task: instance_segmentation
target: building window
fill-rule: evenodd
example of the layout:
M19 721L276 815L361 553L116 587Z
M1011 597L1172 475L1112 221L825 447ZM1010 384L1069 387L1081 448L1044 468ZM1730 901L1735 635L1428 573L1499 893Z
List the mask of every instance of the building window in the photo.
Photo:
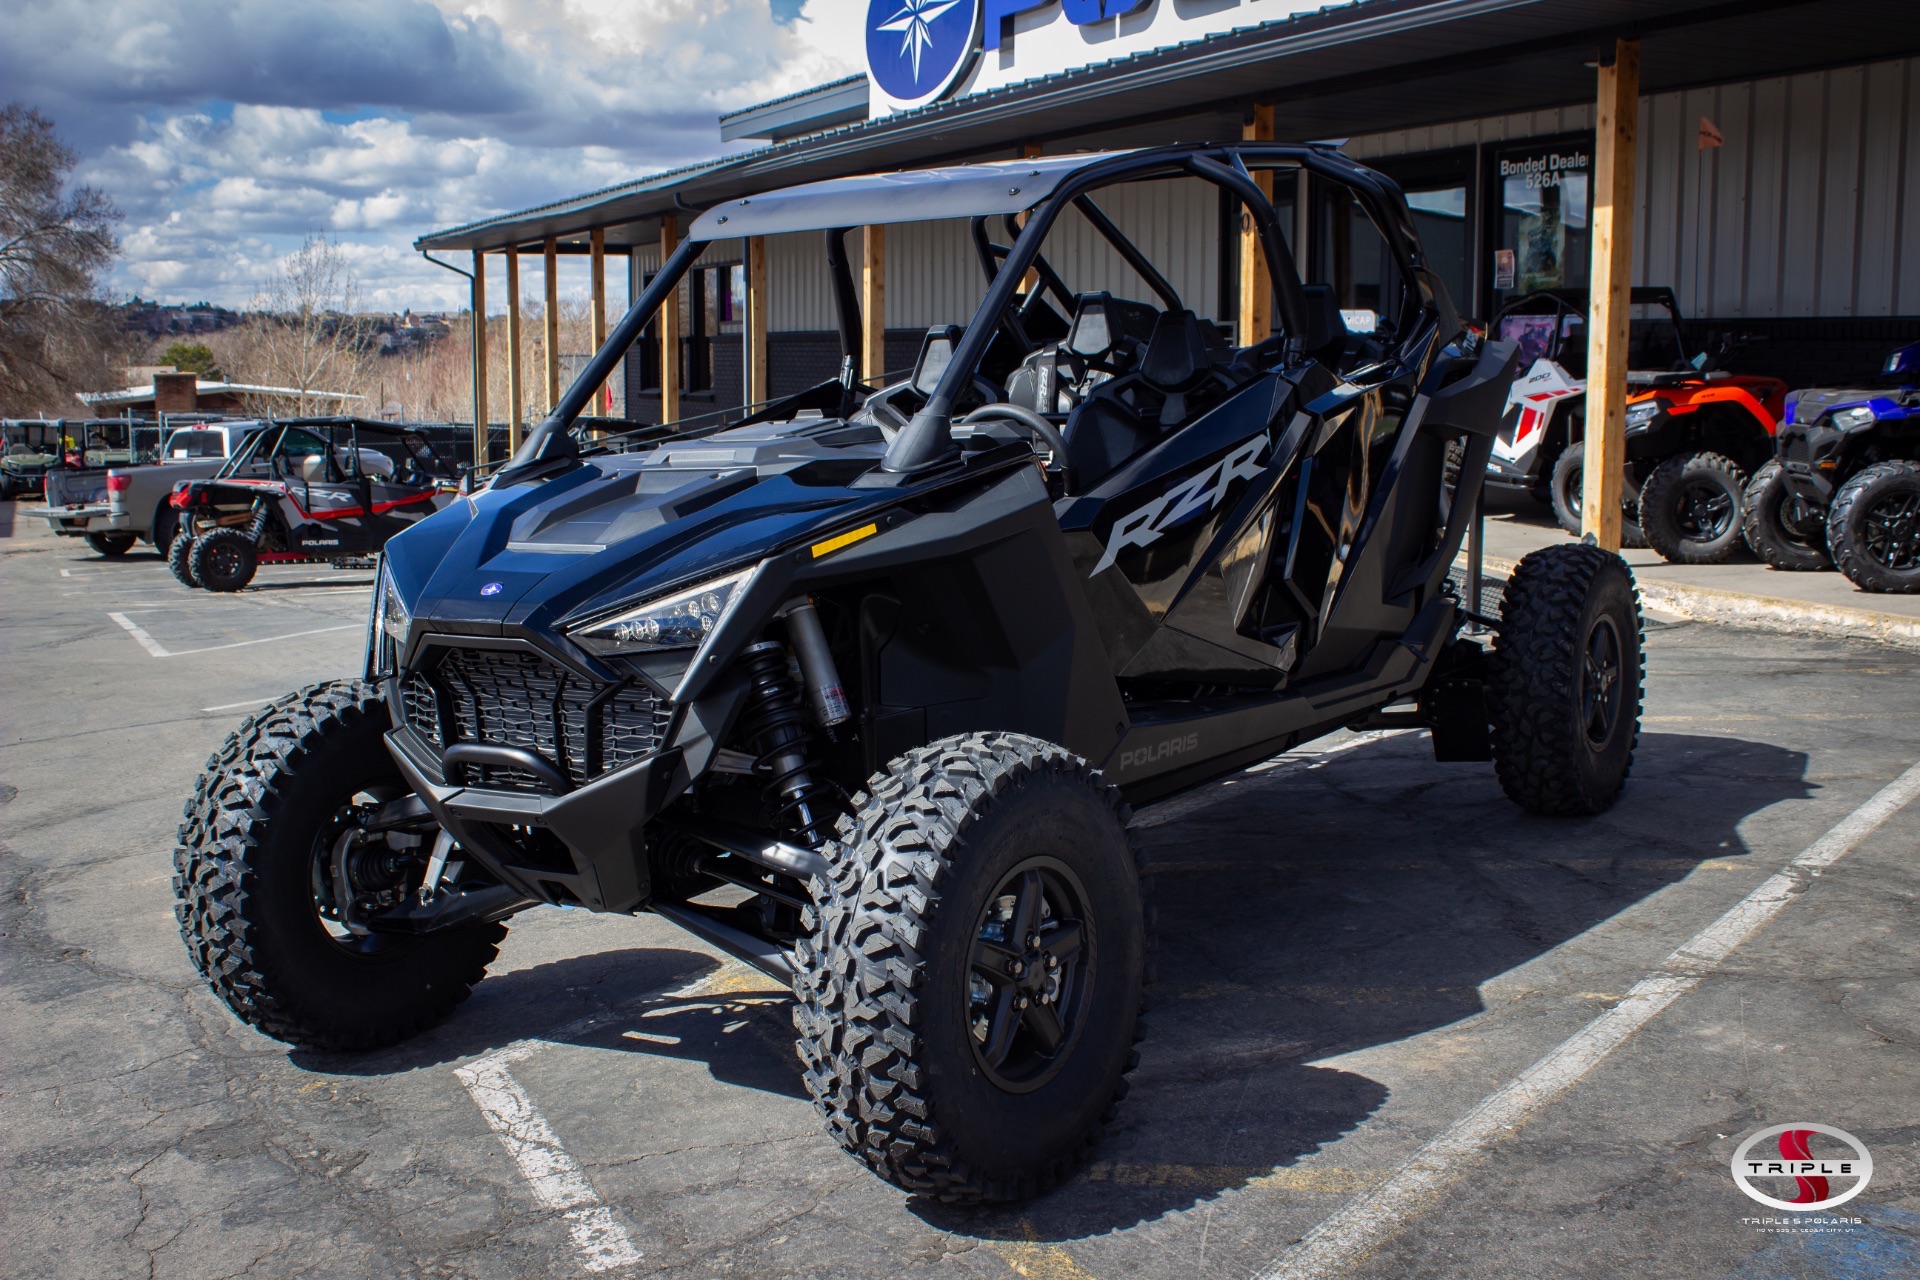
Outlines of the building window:
M1585 289L1589 281L1591 184L1593 151L1590 141L1576 140L1503 149L1495 153L1492 177L1499 197L1494 249L1494 294L1498 302L1545 289Z

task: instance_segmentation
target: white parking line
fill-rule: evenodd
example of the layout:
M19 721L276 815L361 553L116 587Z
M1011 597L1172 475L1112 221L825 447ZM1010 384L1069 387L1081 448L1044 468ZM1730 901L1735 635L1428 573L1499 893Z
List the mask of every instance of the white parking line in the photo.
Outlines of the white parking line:
M133 622L122 613L110 611L107 616L128 632L153 657L164 658L172 655L142 628Z
M203 712L216 712L242 708L253 708L265 705L272 698L254 699L235 703L199 708Z
M362 629L365 624L357 622L290 633L181 651L169 651L141 627L119 612L109 612L107 616L127 631L156 659L201 654L347 630Z
M1583 1078L1638 1029L1699 984L1708 973L1804 889L1808 880L1836 862L1920 793L1920 763L1904 772L1717 920L1667 956L1660 968L1641 980L1614 1006L1487 1098L1381 1183L1322 1222L1260 1272L1255 1280L1299 1280L1336 1275L1377 1248L1423 1210L1462 1164Z
M454 1070L523 1174L542 1207L562 1214L586 1271L602 1272L639 1263L644 1258L574 1159L508 1069L509 1062L531 1051L529 1047L516 1054L513 1047Z

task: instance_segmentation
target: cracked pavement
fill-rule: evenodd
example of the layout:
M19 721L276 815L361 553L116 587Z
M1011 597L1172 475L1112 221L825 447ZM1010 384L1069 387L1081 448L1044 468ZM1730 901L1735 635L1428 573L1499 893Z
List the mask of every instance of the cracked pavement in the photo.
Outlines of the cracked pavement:
M124 610L171 649L244 640L360 620L368 575L277 565L237 598L185 591L150 553L111 563L18 521L0 543L0 1142L0 1275L12 1277L586 1276L560 1214L543 1209L453 1069L517 1045L512 1072L643 1257L624 1271L688 1277L1247 1277L1620 997L1665 957L1920 757L1920 654L1693 625L1650 628L1647 718L1634 778L1620 807L1590 822L1532 819L1506 804L1485 765L1435 765L1421 737L1387 737L1218 783L1140 826L1161 906L1151 1029L1121 1117L1085 1172L1053 1196L1011 1209L959 1211L914 1200L877 1181L826 1138L798 1080L785 994L661 921L540 908L516 919L493 973L449 1021L409 1044L353 1057L291 1051L239 1024L194 977L172 921L169 855L179 808L202 761L246 712L239 704L357 668L356 630L155 660L105 614ZM1353 1269L1356 1276L1848 1276L1920 1274L1920 1056L1919 805L1895 814L1700 985L1448 1185L1445 1197ZM1847 1232L1796 1238L1740 1223L1765 1210L1737 1193L1726 1167L1741 1135L1793 1119L1840 1125L1868 1143L1877 1167Z

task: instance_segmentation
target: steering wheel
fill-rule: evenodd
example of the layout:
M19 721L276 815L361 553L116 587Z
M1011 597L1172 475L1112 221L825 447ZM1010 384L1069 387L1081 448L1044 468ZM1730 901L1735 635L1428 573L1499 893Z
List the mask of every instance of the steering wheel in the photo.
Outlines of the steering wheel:
M1000 419L1012 421L1024 427L1047 446L1053 455L1056 465L1065 466L1066 445L1060 430L1041 415L1022 406L1001 402L987 405L973 411L960 420L961 424L970 425Z

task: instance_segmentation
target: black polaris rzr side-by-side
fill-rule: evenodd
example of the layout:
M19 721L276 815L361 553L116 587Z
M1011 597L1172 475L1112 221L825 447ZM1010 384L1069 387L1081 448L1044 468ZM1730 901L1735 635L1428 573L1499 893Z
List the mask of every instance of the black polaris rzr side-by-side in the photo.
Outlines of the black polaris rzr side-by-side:
M443 1017L482 976L513 913L543 902L658 915L792 985L803 1077L838 1141L897 1185L948 1200L1023 1198L1052 1186L1087 1155L1124 1092L1141 1034L1153 898L1130 845L1128 810L1348 726L1427 728L1439 759L1492 760L1507 794L1536 813L1593 814L1619 795L1638 736L1641 638L1636 589L1622 560L1586 544L1534 552L1508 580L1489 652L1448 574L1470 529L1516 360L1511 344L1476 345L1425 262L1400 190L1331 148L1249 144L1068 156L822 182L707 210L550 416L490 482L390 541L372 602L365 676L294 693L248 719L211 760L187 806L177 857L178 918L199 970L241 1018L287 1042L342 1050L391 1043ZM909 379L870 389L846 376L719 426L586 442L568 427L711 239L824 231L848 352L860 328L841 238L852 224L971 217L986 291L969 325L930 330ZM1212 184L1239 203L1262 239L1275 297L1275 335L1248 348L1196 313L1096 199L1116 184L1177 179ZM1349 193L1379 232L1387 269L1376 330L1349 333L1332 286L1303 281L1256 171L1301 169ZM1055 262L1108 262L1113 279L1069 282Z

